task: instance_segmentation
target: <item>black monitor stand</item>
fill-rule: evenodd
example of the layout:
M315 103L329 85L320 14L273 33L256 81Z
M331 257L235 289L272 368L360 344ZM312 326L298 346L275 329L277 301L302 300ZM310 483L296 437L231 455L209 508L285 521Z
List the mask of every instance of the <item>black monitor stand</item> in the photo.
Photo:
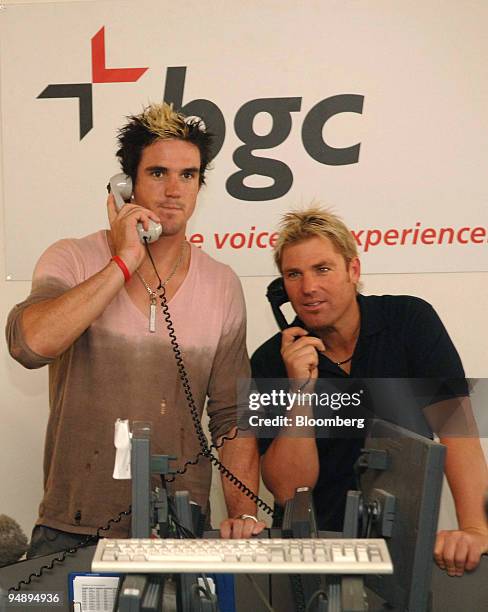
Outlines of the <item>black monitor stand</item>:
M179 526L197 535L201 522L199 514L195 512L187 491L179 491L170 499L165 488L161 486L155 494L151 489L151 474L160 474L164 483L164 476L175 472L170 468L170 462L176 458L164 455L151 455L150 444L150 424L141 423L132 430L131 457L132 497L132 529L131 534L133 538L150 538L153 527L157 526L160 537L167 537L169 522L169 505L172 504ZM198 588L198 574L181 574L174 578L168 575L142 574L130 574L123 577L119 587L115 609L116 612L161 612L164 600L168 601L171 609L175 609L179 612L217 612L216 598Z
M348 576L303 574L305 575L291 575L290 579L295 606L295 610L302 612L306 610L313 612L367 612L368 606L364 594L364 582L362 576ZM294 498L286 502L282 526L282 537L287 538L319 538L322 534L318 531L311 489L304 487L296 490ZM343 537L354 537L356 536L343 533Z

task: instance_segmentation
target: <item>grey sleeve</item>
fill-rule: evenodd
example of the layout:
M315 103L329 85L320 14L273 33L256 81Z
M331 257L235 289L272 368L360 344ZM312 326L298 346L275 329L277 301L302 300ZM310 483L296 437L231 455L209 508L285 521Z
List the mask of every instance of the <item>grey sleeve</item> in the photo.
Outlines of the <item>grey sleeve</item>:
M6 324L6 338L9 351L11 356L25 367L31 369L39 368L52 362L53 358L41 356L31 350L25 341L22 324L22 316L25 309L34 304L58 297L81 281L82 270L73 248L73 241L65 239L50 246L41 256L36 265L33 275L31 292L27 299L13 307L8 316Z
M23 366L29 369L34 369L39 368L52 362L54 358L42 356L32 351L25 341L22 324L22 319L23 311L30 305L41 302L48 299L52 299L57 297L66 291L67 287L54 279L46 279L45 283L36 283L36 288L32 290L28 298L22 302L14 306L10 312L7 319L5 330L7 344L10 355Z
M207 409L209 417L209 428L214 444L218 438L231 430L237 423L238 382L250 379L250 367L246 344L246 314L244 298L240 282L236 275L232 272L225 296L225 308L226 314L219 343L212 367L208 390L208 398Z

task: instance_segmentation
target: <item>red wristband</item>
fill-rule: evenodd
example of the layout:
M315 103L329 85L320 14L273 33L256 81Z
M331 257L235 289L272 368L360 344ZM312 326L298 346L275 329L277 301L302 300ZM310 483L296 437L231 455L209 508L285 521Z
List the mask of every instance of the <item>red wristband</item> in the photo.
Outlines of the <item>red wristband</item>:
M126 283L130 280L131 276L131 274L126 265L124 261L118 256L113 256L110 261L114 261L119 267L123 273L125 280Z

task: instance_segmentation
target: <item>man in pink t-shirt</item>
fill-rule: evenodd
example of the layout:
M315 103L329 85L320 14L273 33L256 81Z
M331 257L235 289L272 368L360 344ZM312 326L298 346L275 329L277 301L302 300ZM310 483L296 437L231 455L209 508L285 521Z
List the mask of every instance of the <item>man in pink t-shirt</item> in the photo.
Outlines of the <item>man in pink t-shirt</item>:
M114 480L114 425L116 418L152 422L152 453L175 455L179 469L196 457L204 445L198 425L206 400L212 441L216 443L236 430L237 380L250 377L245 340L245 305L239 280L229 267L219 263L185 241L186 225L194 210L210 156L211 138L199 121L189 121L166 104L148 106L140 115L132 116L119 133L118 157L123 171L133 181L132 201L119 208L112 193L107 202L110 229L79 239L64 239L49 247L41 257L34 272L31 295L11 311L7 324L7 338L11 355L29 369L49 364L50 408L44 459L44 494L31 546L30 556L56 551L94 533L130 505L130 488L127 480ZM261 531L265 524L256 520L256 503L224 477L223 488L229 517L221 525L222 537L248 537ZM258 487L258 456L255 439L239 437L226 441L219 450L220 460L254 492ZM196 465L189 465L183 474L169 488L189 491L192 500L207 509L211 476L211 462L202 456ZM159 304L158 285L164 286L175 334L188 375L195 405L192 416L168 328ZM162 237L144 245L137 230L148 230L153 223L162 225ZM129 523L125 517L108 530L108 537L129 536Z

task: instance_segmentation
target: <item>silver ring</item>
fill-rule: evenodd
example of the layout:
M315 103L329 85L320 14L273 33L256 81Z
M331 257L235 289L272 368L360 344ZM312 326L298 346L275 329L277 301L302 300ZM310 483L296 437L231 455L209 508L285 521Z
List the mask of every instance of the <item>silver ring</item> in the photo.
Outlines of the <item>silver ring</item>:
M248 514L243 514L238 517L240 519L251 519L257 523L258 523L258 520L256 516Z

